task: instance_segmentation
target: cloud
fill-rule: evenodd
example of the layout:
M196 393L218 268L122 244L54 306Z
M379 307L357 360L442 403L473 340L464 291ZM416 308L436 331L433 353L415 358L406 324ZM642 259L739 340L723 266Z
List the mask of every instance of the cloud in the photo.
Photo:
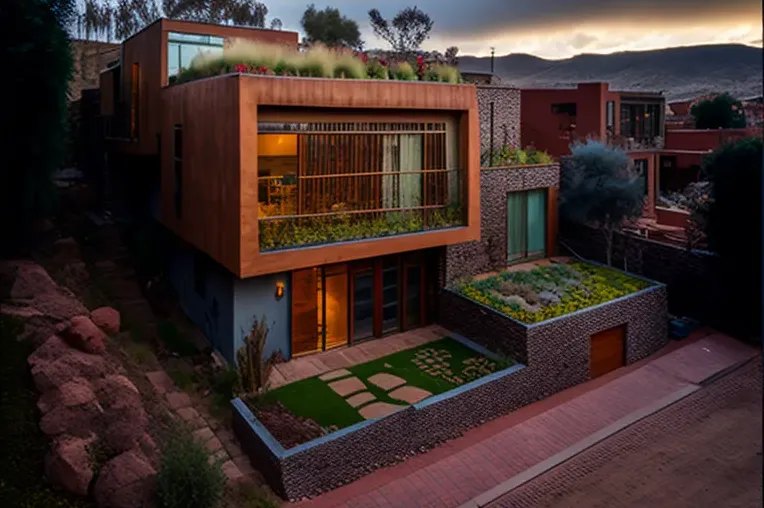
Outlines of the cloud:
M451 45L459 46L461 53L487 54L494 45L498 54L528 52L554 58L560 58L584 51L612 51L622 49L651 49L663 41L672 44L695 44L713 42L728 42L727 34L737 30L733 35L740 43L761 37L760 23L762 11L760 0L457 0L388 0L382 4L357 0L315 1L316 8L336 7L346 16L357 21L368 47L385 47L384 43L373 35L368 22L368 10L377 7L386 18L391 18L400 10L415 4L435 21L431 39L424 44L427 49L442 49ZM271 16L281 18L285 29L300 31L299 21L309 0L264 0L269 7Z

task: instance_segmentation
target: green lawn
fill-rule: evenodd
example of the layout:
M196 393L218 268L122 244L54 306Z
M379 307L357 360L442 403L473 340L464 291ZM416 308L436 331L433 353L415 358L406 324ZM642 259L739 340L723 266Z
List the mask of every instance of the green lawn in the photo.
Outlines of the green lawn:
M405 379L408 385L426 390L436 395L483 376L486 372L499 370L511 366L513 361L505 359L499 360L487 358L474 350L451 338L445 338L416 348L403 351L369 362L351 367L347 369L366 384L367 390L375 396L377 401L401 405L406 405L401 401L391 399L385 391L366 381L371 376L378 373L389 373ZM325 427L334 426L341 428L363 421L356 408L352 407L329 387L327 382L321 380L317 376L278 388L267 393L263 402L279 401L295 415L311 419ZM414 362L418 356L433 358L432 364L439 363L452 372L441 375L435 375L425 372ZM477 371L464 364L464 360L483 363L484 370ZM439 362L431 356L434 351L443 360ZM420 363L426 363L426 359L420 358Z

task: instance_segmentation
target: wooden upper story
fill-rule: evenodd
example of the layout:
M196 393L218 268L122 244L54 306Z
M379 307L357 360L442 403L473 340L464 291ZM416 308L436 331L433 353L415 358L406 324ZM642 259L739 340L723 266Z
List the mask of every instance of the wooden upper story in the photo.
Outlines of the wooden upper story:
M161 221L171 230L242 278L476 240L480 237L479 119L475 86L425 82L284 77L243 74L229 74L165 87L161 94Z
M101 114L105 121L106 135L112 150L137 155L158 155L161 114L161 90L182 67L188 67L192 59L201 52L221 52L232 39L244 39L288 46L297 49L299 36L296 32L237 27L164 19L159 19L124 41L121 46L119 59L100 74Z

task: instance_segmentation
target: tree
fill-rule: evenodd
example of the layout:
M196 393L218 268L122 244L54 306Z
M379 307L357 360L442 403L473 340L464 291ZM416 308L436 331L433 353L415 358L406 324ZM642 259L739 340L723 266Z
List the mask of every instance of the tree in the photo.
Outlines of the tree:
M0 11L0 58L11 72L4 81L8 89L3 115L9 128L3 129L2 138L3 162L0 166L0 229L3 233L2 247L13 247L23 240L33 220L51 213L54 196L50 175L62 164L65 153L68 84L72 69L72 54L66 28L73 20L74 0L5 0Z
M390 44L394 51L401 53L410 53L418 50L423 42L428 38L434 23L428 15L415 6L403 9L390 21L384 18L376 8L369 11L370 23L375 34Z
M353 20L343 16L337 8L327 7L320 11L312 4L307 7L302 17L301 24L305 34L304 43L309 44L322 43L329 47L344 47L352 49L361 49L363 45L358 24Z
M218 24L265 28L268 11L266 5L255 0L162 0L161 5L155 0L117 0L114 8L110 0L85 0L76 24L76 30L79 36L89 39L91 35L109 41L113 39L125 39L161 17L180 20L204 22ZM271 22L271 28L281 29L281 21L275 18Z
M606 241L606 258L608 266L612 264L612 252L614 233L628 220L633 220L641 215L644 201L644 180L635 173L633 164L624 151L618 148L608 146L599 141L589 140L571 145L571 156L564 160L560 189L560 213L563 218L574 223L597 227L603 234Z
M703 100L691 108L691 113L695 118L696 128L701 129L711 129L744 128L746 125L745 113L741 102L730 95L725 93L708 100Z
M711 199L709 204L706 226L709 248L719 255L721 278L724 282L724 295L719 300L721 304L728 305L726 314L733 316L738 324L743 325L740 331L761 335L762 227L761 205L763 143L761 138L747 138L732 144L725 144L704 160L703 172L712 184Z

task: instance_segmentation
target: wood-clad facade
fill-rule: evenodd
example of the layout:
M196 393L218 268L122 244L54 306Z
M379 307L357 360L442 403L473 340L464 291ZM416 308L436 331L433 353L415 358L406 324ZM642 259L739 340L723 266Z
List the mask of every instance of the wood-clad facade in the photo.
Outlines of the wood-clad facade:
M474 86L462 85L229 75L168 87L163 90L162 155L162 222L174 232L242 278L406 252L474 240L479 237L479 174L477 108ZM274 164L260 137L282 131L260 131L269 125L286 125L307 130L294 135L301 140L299 151L278 164L294 164L294 197L276 220L301 222L320 217L334 224L352 216L387 217L400 211L422 228L378 238L325 241L271 251L261 248L260 228L270 220L264 216L268 197L264 184L277 177L261 176L259 164ZM416 142L421 160L416 169L380 167L383 137L395 150L398 161L404 140ZM172 139L176 130L182 131L182 211L175 211L177 167ZM435 227L433 213L457 205L462 218L450 227ZM418 192L416 199L402 198L407 182L416 180Z

